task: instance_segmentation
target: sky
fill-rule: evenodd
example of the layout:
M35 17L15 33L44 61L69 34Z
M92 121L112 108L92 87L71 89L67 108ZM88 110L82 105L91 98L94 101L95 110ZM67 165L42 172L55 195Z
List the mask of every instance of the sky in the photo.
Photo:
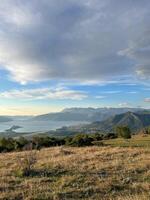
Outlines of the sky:
M150 0L95 0L49 0L1 0L0 7L0 115L36 115L51 112L56 112L68 107L139 107L150 108Z

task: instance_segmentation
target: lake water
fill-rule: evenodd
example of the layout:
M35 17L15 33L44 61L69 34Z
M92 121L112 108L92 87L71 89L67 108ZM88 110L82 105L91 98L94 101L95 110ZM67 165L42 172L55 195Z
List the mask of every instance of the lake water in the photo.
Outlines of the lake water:
M70 126L72 125L83 124L87 122L82 122L82 123L78 121L47 121L41 121L19 120L15 120L17 121L6 122L0 123L0 132L4 132L5 130L9 129L13 126L19 126L23 127L16 130L14 131L19 132L43 132L51 130L56 130L54 129L61 128L63 126Z

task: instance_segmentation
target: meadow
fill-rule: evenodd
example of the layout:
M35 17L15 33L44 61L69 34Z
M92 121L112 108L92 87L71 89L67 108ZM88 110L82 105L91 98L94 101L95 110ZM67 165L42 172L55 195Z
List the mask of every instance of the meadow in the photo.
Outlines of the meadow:
M127 139L119 138L106 140L102 143L104 143L104 145L108 145L114 147L137 147L150 148L150 135L143 135L137 134L139 135L132 136L132 138L131 139Z
M80 199L89 200L146 200L150 199L150 149L146 143L145 147L131 147L124 147L122 139L116 139L107 141L107 146L76 147L65 147L65 146L46 148L39 150L18 152L4 153L0 153L0 199L3 200L72 200L70 199L78 200ZM23 165L24 161L29 161L31 158L31 173L27 175L21 174L19 170ZM139 137L135 137L128 143L133 145L135 139L140 140ZM143 141L142 146L145 142L150 137L143 137Z

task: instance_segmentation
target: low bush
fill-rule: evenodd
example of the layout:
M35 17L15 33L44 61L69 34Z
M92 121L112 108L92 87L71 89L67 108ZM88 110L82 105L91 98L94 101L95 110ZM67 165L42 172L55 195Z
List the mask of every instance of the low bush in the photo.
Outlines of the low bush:
M103 136L104 141L105 140L114 139L118 137L117 134L113 133L108 133L104 135Z
M99 141L103 140L104 135L100 133L96 133L90 136L92 137L94 141Z
M94 141L93 138L86 134L79 134L75 136L74 136L70 142L69 141L68 145L76 147L90 146L94 144L92 142Z
M5 152L27 150L32 150L34 149L39 150L42 148L47 147L62 146L62 145L78 147L89 146L90 146L96 143L93 142L116 138L118 136L114 133L108 133L106 134L96 133L94 134L78 134L74 136L69 136L62 138L53 137L47 136L34 136L33 138L29 139L27 139L23 137L17 138L19 139L5 138L1 138L0 141L0 152ZM102 147L102 142L101 145Z
M11 138L1 138L0 141L0 152L9 152L15 149L15 140Z
M130 139L131 137L131 132L129 127L125 126L120 126L116 127L116 135L117 133L118 137L121 137L125 139Z
M31 150L31 151L26 153L23 158L18 158L17 167L16 171L15 169L15 174L17 177L32 176L34 173L34 166L37 161L37 157L35 152Z

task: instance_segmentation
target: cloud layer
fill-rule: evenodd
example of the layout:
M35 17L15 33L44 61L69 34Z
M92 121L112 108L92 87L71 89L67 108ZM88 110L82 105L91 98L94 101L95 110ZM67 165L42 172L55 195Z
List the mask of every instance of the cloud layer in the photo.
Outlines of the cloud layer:
M58 88L54 89L46 88L41 88L39 89L29 89L15 90L7 91L0 93L0 98L24 100L34 100L51 99L57 99L61 100L65 99L76 100L81 100L85 98L87 98L87 94L83 92L69 89L65 88Z
M138 76L148 80L150 77L150 28L149 24L150 16L150 0L128 0L124 1L116 0L91 0L57 0L53 1L47 0L25 0L8 0L1 2L0 7L0 65L9 72L10 78L23 84L29 82L55 79L62 80L75 80L82 81L105 80L110 80L119 77L123 77L129 75Z
M150 103L150 98L145 98L145 102Z

